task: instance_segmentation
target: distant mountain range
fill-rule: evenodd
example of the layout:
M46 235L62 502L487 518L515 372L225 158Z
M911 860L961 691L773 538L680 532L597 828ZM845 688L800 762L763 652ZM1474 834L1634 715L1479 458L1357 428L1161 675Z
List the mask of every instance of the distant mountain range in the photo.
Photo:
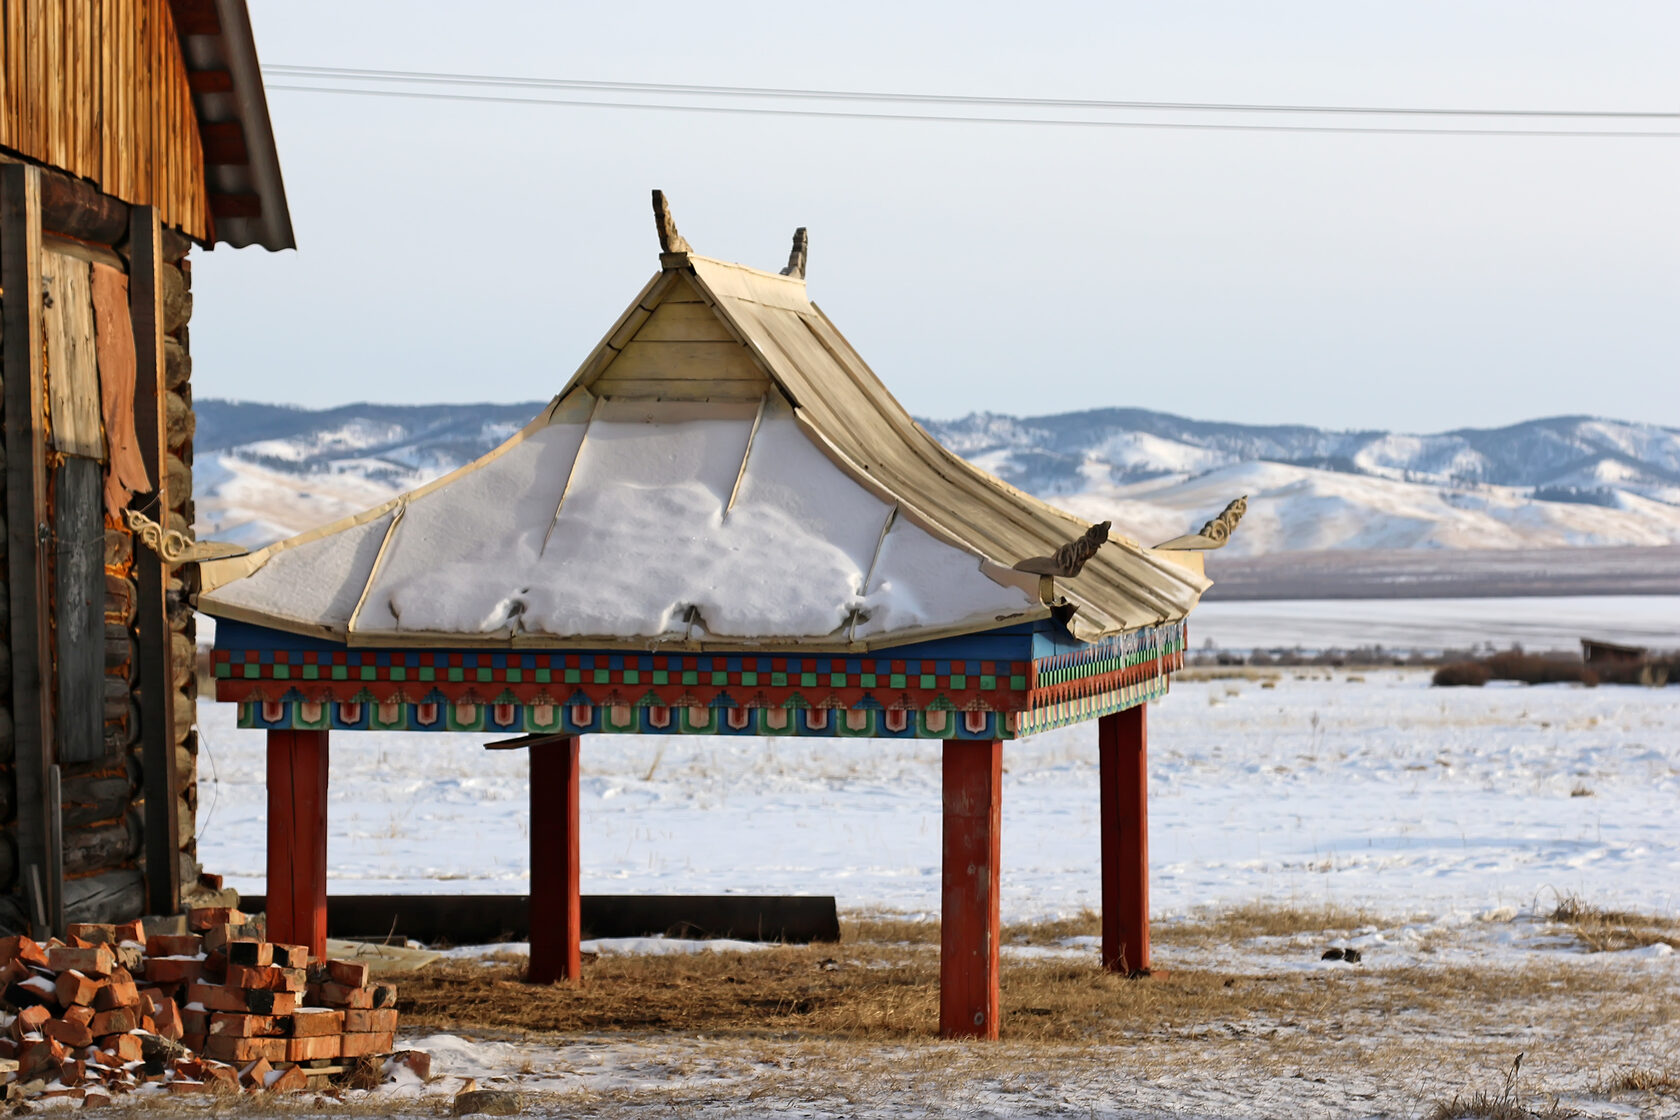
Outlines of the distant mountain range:
M1137 409L1101 409L1028 419L983 412L950 421L922 421L935 437L985 470L1093 520L1110 517L1126 535L1151 544L1193 529L1239 494L1249 495L1250 510L1226 557L1331 549L1518 549L1680 544L1680 429L1584 417L1553 417L1495 429L1466 429L1430 435L1206 422ZM322 410L206 399L197 402L196 491L200 534L256 546L358 510L454 468L489 450L524 425L546 402L404 406L362 404Z

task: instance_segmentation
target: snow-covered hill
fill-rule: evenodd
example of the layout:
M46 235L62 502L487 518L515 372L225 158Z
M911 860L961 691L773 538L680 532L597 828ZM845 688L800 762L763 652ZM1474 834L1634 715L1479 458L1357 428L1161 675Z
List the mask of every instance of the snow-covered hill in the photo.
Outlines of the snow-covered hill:
M1149 544L1191 530L1238 494L1249 494L1250 512L1228 556L1325 549L1493 549L1680 544L1680 431L1651 425L1581 417L1543 419L1503 428L1418 435L1204 422L1144 410L1106 409L1026 419L987 413L925 425L938 439L999 477L1093 519L1110 518L1128 535ZM469 461L506 438L541 408L541 402L416 406L351 405L319 412L271 405L200 400L195 484L200 534L255 546L360 509Z

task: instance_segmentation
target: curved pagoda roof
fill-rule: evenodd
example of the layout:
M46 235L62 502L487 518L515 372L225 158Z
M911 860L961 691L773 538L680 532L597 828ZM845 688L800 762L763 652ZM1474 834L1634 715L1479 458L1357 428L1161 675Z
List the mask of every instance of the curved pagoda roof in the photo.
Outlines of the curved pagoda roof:
M1151 550L1112 535L1074 576L1042 577L1014 569L1019 561L1049 555L1087 531L1087 523L1011 487L945 449L911 418L806 293L802 231L787 275L696 256L678 235L658 195L663 265L547 409L503 445L468 466L379 506L245 556L205 564L200 608L213 615L359 646L789 649L870 649L1060 617L1082 642L1184 618L1207 585L1197 557Z

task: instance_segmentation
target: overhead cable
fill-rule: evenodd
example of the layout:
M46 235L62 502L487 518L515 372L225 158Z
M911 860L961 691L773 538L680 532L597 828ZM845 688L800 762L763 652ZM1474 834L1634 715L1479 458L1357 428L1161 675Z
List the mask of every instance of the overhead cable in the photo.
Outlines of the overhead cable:
M267 90L414 100L512 105L561 106L708 114L792 117L905 122L1224 132L1383 134L1452 136L1648 138L1680 138L1680 132L1639 129L1491 128L1279 124L1025 116L873 112L832 109L693 104L650 101L619 101L588 98L525 97L388 88L363 88L352 86L281 83L266 83Z
M1656 111L1458 107L1374 106L1112 100L992 96L589 80L343 67L265 65L264 73L290 78L343 79L381 83L486 86L742 98L885 102L1103 110L1282 114L1546 118L1648 120L1680 120L1680 111Z

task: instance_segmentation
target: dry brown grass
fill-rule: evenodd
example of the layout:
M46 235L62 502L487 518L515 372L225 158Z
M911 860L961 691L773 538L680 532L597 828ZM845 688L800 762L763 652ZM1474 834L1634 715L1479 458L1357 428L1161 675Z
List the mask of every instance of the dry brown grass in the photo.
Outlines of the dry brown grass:
M1610 952L1641 948L1658 944L1680 949L1680 919L1596 907L1585 903L1577 895L1567 894L1560 897L1550 917L1552 922L1566 926L1583 948L1590 952Z
M937 922L897 915L872 913L841 916L842 944L922 945L939 946L941 928ZM1087 910L1074 917L1054 920L1011 924L1001 927L1001 945L1055 945L1071 937L1101 935L1101 917L1096 912Z
M1004 961L1001 983L1005 1039L1040 1044L1116 1044L1141 1038L1266 1037L1288 1050L1358 1037L1402 1041L1418 1028L1501 1038L1513 1022L1570 1023L1573 1029L1621 1034L1644 1022L1655 1029L1672 1022L1666 995L1635 976L1576 969L1415 968L1378 971L1314 970L1253 975L1176 968L1164 978L1135 982L1101 971L1092 960ZM398 979L405 1029L504 1030L567 1034L648 1031L692 1034L885 1042L928 1038L937 1022L938 952L927 942L900 938L900 943L783 947L748 953L711 953L665 957L611 957L587 961L582 981L573 985L531 986L522 981L522 962L442 962ZM1245 930L1282 928L1253 920L1238 926Z
M1342 933L1370 926L1387 924L1384 919L1368 911L1334 905L1277 905L1252 903L1199 914L1188 919L1160 925L1151 938L1164 946L1204 946L1220 944L1236 944L1258 938L1291 937L1302 934Z
M1276 681L1283 676L1278 669L1260 667L1242 666L1187 666L1173 674L1176 680L1191 682L1199 682L1229 680L1262 681Z
M1518 1054L1506 1071L1502 1088L1496 1093L1480 1089L1467 1095L1456 1095L1449 1101L1436 1103L1424 1120L1558 1120L1577 1115L1573 1110L1563 1108L1555 1098L1538 1102L1524 1100L1520 1076L1523 1054Z
M1598 1095L1610 1096L1620 1093L1643 1093L1680 1098L1680 1073L1665 1069L1641 1068L1628 1068L1617 1071L1603 1080L1596 1088Z

